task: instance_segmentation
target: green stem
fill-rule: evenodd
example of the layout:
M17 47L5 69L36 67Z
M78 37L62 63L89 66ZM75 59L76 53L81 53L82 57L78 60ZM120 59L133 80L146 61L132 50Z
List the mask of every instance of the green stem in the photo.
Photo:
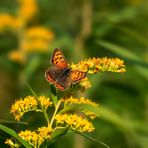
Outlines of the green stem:
M55 110L50 123L50 126L52 126L54 119L58 110L61 103L61 100L59 100L56 105L55 108Z
M49 118L46 112L46 111L41 104L39 99L38 98L38 97L34 91L32 89L28 83L26 81L26 83L28 87L31 91L35 97L35 98L37 101L44 115L47 122L48 125L49 123Z

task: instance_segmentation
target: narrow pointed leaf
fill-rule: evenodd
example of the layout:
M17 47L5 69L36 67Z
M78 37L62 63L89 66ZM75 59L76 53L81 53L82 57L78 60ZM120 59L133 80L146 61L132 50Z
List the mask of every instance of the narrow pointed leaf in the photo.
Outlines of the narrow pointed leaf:
M104 147L111 148L106 144L104 143L91 137L84 133L78 132L74 132L88 139L94 141L92 142L96 142L104 146Z
M15 138L24 146L28 148L32 148L32 147L29 143L24 140L19 136L18 135L15 131L1 124L0 125L0 129L7 133Z

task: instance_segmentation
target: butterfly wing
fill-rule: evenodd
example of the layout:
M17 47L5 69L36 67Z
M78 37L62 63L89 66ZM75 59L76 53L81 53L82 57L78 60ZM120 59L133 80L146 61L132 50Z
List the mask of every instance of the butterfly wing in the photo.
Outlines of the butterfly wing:
M50 59L51 64L55 65L56 66L61 69L64 69L68 67L68 64L63 54L59 48L55 48L57 49L54 49L54 51L51 57L51 61Z
M45 75L46 78L48 82L51 82L49 83L54 84L58 78L60 74L61 74L63 70L55 66L54 66L50 67L50 68L46 70Z
M70 75L72 83L76 83L81 80L85 77L87 73L85 72L83 72L78 70L74 70L70 73L72 74Z
M70 87L71 83L72 83L71 78L69 74L65 75L61 75L61 78L60 76L56 82L55 81L55 86L59 89L63 91L67 88Z

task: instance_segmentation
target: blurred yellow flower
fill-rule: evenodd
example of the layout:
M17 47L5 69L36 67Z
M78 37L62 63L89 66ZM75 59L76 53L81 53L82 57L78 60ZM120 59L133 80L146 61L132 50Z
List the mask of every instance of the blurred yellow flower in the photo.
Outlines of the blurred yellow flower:
M19 148L20 146L20 145L11 139L6 139L5 144L6 144L13 148Z
M22 49L27 52L35 52L33 51L47 52L49 48L49 43L53 40L54 36L54 33L50 30L43 27L39 27L39 26L37 27L33 27L26 30L24 34L24 38L22 42Z
M50 41L54 38L54 34L52 30L46 28L41 26L35 26L37 27L32 27L26 30L25 33L25 38L32 40L42 39L45 40Z
M72 130L82 132L90 132L94 131L95 128L94 128L93 124L86 119L87 118L83 118L75 114L57 114L55 118L57 125L61 126L66 123L67 126Z
M18 2L20 5L18 12L18 14L21 18L25 20L29 20L35 15L37 11L37 7L36 0L18 0Z
M20 50L14 50L8 53L8 58L13 61L15 61L21 63L25 63L26 59L25 54Z
M7 29L10 29L15 31L19 29L17 28L19 28L21 24L20 20L16 17L9 14L2 13L4 14L0 14L0 32L1 32Z

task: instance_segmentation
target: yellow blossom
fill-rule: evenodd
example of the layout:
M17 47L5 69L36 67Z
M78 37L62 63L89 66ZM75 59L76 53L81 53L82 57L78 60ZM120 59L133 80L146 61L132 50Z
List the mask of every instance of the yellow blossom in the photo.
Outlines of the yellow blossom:
M24 53L20 50L15 50L11 51L8 55L8 58L13 61L15 61L21 63L25 63L26 59L26 57Z
M57 123L57 125L61 126L65 124L72 130L83 132L91 132L95 129L92 123L90 122L85 118L83 118L75 114L57 114L55 118L55 119Z
M9 14L3 14L5 13L1 14L0 15L0 32L1 32L7 29L18 30L18 29L20 26L21 25L19 19L16 19L18 18Z
M67 106L71 104L87 104L91 105L95 107L99 105L97 104L96 103L91 101L92 100L86 99L83 97L82 97L78 99L79 98L73 98L71 95L71 97L67 99L67 97L65 100L63 99L65 103L66 106L67 104ZM84 114L92 119L96 118L96 114L90 111L86 110L81 110Z
M97 104L96 103L89 100L90 99L84 99L86 98L82 97L78 99L79 98L73 98L72 96L69 98L67 98L63 101L65 101L65 103L69 105L70 104L87 104L91 105L95 107L99 105Z
M12 105L10 112L14 115L15 119L19 121L20 119L24 114L25 113L31 111L36 111L40 110L38 108L38 103L35 97L33 96L28 96L23 99L19 99L21 100L14 102L16 103ZM53 104L51 103L53 102L49 101L49 98L46 98L45 96L41 96L38 98L43 108L46 109Z
M51 136L52 131L52 127L48 126L46 127L42 127L37 130L38 131L33 131L33 132L29 130L23 131L21 131L18 135L23 139L28 142L28 143L34 147L40 147L42 143L46 140L49 140Z
M45 110L50 106L52 105L52 103L49 98L48 98L44 96L41 96L38 98L41 104Z
M36 0L18 0L19 4L20 4L18 12L18 15L22 18L26 20L28 20L32 18L36 13L37 11L37 7Z
M44 137L44 139L50 139L52 130L52 127L50 126L46 127L42 127L38 129L39 135L40 137Z
M32 111L37 109L37 102L35 98L30 96L27 97L23 99L18 100L20 101L16 101L14 105L12 105L10 112L14 115L15 119L19 121L20 119L23 115L25 113L29 111Z
M84 90L90 88L91 86L90 82L86 76L85 78L80 81L80 85Z
M82 110L82 111L84 114L92 119L95 119L97 117L96 114L90 111L86 110Z
M94 74L98 72L103 72L107 71L116 72L125 72L126 70L125 71L125 66L123 60L121 60L117 58L108 58L104 57L106 58L90 58L83 61L81 61L77 64L73 64L72 62L71 66L73 70L74 69L75 71L75 69L80 70L84 72L86 72L90 74Z
M6 144L13 148L19 148L21 146L17 143L16 143L11 139L6 139L5 144Z

